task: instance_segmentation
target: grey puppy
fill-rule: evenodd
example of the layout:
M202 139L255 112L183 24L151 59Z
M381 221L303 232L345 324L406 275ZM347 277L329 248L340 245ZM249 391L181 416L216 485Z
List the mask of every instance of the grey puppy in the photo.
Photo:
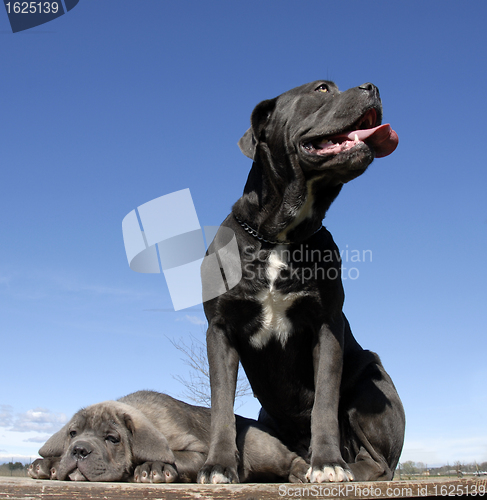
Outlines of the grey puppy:
M43 445L39 452L43 459L36 460L28 471L30 476L37 479L53 479L79 481L122 481L166 483L175 482L193 482L207 457L211 411L207 408L190 405L164 394L151 391L139 391L115 401L108 401L92 405L77 412L69 422ZM236 416L237 444L240 454L238 471L240 481L278 481L303 482L308 466L305 461L286 447L263 425L254 420Z

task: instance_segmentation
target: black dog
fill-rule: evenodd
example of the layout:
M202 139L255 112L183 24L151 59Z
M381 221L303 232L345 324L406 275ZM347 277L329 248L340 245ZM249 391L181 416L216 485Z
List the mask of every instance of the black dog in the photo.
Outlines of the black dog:
M397 146L397 134L387 125L381 125L382 109L378 88L368 83L341 93L333 82L317 81L291 90L273 99L260 102L251 115L251 127L239 142L240 149L254 161L243 195L236 203L210 247L210 253L224 249L229 228L235 233L241 260L230 257L220 265L228 283L241 271L242 277L239 284L224 294L205 303L205 311L209 324L207 339L212 398L211 443L207 460L198 477L199 482L237 482L237 453L233 404L239 358L262 408L259 419L274 429L283 442L311 463L306 477L310 482L391 479L402 449L405 421L403 407L392 382L375 353L362 349L353 336L342 309L344 299L339 252L330 234L321 224L325 214L345 183L362 174L374 158L389 155ZM211 281L211 271L204 261L202 268L203 288Z

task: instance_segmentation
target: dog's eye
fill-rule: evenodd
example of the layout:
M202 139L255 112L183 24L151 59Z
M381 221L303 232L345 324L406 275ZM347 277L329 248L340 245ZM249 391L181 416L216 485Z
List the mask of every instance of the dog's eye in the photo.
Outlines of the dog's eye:
M327 85L326 84L322 84L314 90L321 92L325 93L330 91Z
M112 444L116 444L120 443L120 438L116 436L110 435L109 434L106 438L106 440L112 443Z
M77 434L77 432L73 430L69 432L69 434L71 438L74 438Z

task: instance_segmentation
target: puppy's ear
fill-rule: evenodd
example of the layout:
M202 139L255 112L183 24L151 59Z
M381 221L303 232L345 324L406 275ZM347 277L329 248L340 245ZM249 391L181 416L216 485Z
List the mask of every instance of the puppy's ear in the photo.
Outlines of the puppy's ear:
M167 440L163 434L140 412L130 414L125 413L123 416L126 426L132 437L131 442L133 462L137 464L147 462L160 461L171 464L175 464L175 458Z
M70 425L70 421L46 441L46 443L41 447L38 454L45 458L50 457L59 457L63 454L69 425Z
M277 98L263 101L256 106L251 115L251 128L247 130L238 143L239 147L243 154L251 159L254 159L256 145L261 139L261 135L276 105Z

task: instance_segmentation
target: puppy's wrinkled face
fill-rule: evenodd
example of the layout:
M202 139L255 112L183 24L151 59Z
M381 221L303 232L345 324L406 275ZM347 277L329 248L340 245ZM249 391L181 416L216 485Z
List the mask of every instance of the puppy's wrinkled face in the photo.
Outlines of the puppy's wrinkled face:
M87 408L78 412L72 419L66 430L64 450L57 471L58 479L79 481L83 480L92 481L118 481L126 479L132 471L132 456L130 442L130 419L112 403L108 405L101 403Z
M294 164L299 166L307 178L328 174L337 183L345 183L362 174L375 157L386 156L394 151L398 141L396 133L387 125L381 125L382 115L382 107L378 89L369 83L340 92L338 88L332 81L315 81L289 91L272 100L261 103L254 112L254 124L260 121L261 127L255 127L259 132L258 142L264 142L275 159L282 163L288 158L294 159Z

